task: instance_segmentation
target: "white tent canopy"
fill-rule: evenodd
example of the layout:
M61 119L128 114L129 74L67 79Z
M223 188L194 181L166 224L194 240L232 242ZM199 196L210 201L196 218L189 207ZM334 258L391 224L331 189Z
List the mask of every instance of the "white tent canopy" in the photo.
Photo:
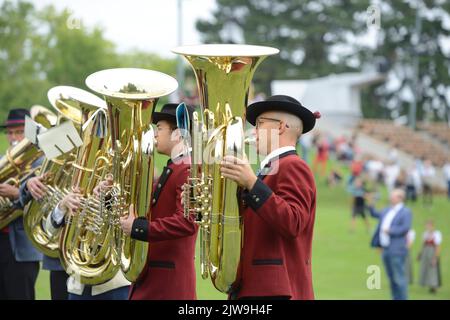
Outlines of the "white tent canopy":
M325 119L347 123L361 117L361 99L360 90L364 87L374 83L383 81L385 77L384 74L372 72L368 73L351 73L335 74L320 78L305 80L276 80L271 83L272 95L282 94L291 96L300 101L306 107L313 111L319 111Z

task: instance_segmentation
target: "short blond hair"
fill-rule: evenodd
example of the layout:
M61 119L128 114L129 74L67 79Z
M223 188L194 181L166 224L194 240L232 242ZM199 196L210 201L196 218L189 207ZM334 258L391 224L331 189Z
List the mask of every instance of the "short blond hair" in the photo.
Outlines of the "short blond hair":
M287 125L293 134L295 134L297 140L298 139L299 139L303 131L303 123L301 119L295 115L287 112L280 111L279 114L281 115L282 119Z

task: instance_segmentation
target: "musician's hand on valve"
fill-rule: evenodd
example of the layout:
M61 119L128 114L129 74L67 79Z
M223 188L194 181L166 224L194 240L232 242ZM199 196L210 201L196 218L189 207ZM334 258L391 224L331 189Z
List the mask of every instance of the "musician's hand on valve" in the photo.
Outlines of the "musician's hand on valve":
M257 180L257 178L250 165L247 159L240 159L233 156L225 156L221 163L221 173L224 178L230 179L236 182L240 186L246 188L247 190L251 190Z
M70 212L68 213L73 214L80 208L82 195L81 194L80 189L76 188L74 188L72 192L68 193L60 202L58 206L61 211L65 213Z
M129 209L129 213L128 216L124 217L121 217L120 220L121 227L123 231L126 235L130 235L135 218L134 205L130 205Z
M45 195L46 189L46 187L42 181L45 178L42 176L35 176L37 177L30 178L26 183L27 188L34 199L38 200L42 199Z
M19 188L16 187L12 185L5 183L1 183L0 186L0 196L8 198L12 200L18 199L19 197Z
M100 191L102 191L104 192L110 188L113 184L113 177L111 174L107 174L109 175L106 175L105 180L101 181L94 189L93 192L96 197L100 197Z

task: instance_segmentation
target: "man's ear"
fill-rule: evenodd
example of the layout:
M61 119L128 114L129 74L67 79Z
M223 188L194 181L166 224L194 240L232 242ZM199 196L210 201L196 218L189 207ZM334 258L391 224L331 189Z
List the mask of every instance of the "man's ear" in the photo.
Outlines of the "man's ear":
M285 132L287 128L286 127L286 123L284 122L280 122L279 125L280 125L279 130L279 135L281 135Z
M181 132L179 128L177 128L173 130L171 137L172 141L180 142L182 139L182 137Z

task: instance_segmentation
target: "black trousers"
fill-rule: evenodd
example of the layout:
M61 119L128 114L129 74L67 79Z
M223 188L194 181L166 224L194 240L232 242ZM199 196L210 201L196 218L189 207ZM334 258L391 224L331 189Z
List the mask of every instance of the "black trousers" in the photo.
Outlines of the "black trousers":
M39 262L17 262L12 252L8 234L2 233L0 235L0 300L35 300L35 285L39 270Z
M50 277L51 299L54 300L68 300L67 284L67 280L69 276L65 271L50 271Z

